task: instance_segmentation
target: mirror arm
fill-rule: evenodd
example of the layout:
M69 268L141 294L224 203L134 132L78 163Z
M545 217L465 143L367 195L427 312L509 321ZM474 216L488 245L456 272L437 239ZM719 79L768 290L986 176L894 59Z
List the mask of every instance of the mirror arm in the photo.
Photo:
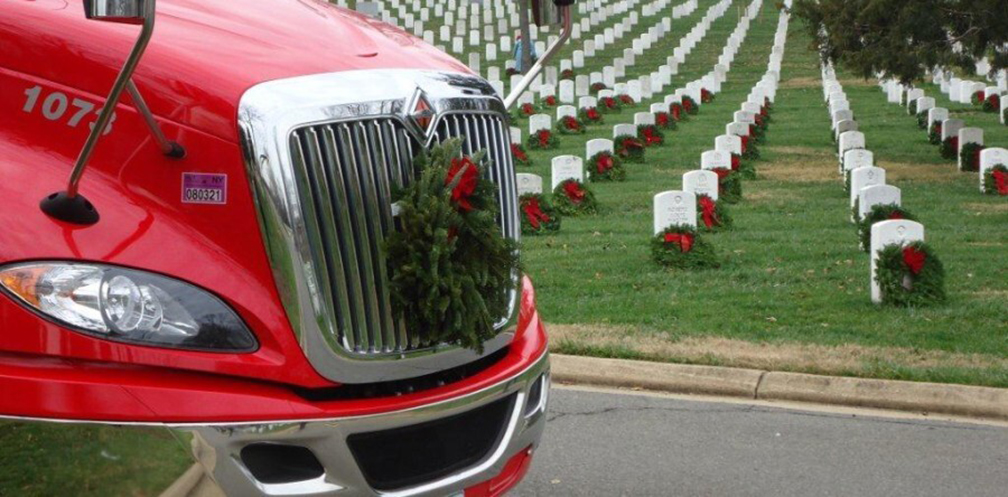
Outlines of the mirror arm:
M155 21L155 0L147 0L143 2L145 13L141 32L131 52L113 85L100 114L79 155L70 176L66 193L66 197L73 198L77 196L79 183L89 160L99 139L110 121L124 89L129 85L130 79L138 64L144 52L153 33Z
M178 143L167 139L132 79L128 79L127 88L137 110L143 118L146 124L162 152L167 156L176 159L180 159L185 157L185 149Z
M517 101L522 93L527 89L534 79L542 70L545 64L548 63L565 44L571 35L572 27L572 18L571 5L558 5L559 13L561 17L562 30L559 37L533 65L518 83L510 92L504 100L505 109L510 109Z

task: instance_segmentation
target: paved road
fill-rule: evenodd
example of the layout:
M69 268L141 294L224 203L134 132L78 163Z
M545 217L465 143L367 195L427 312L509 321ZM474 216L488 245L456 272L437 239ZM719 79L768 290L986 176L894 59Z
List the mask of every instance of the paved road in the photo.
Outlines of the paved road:
M641 496L734 496L739 495L784 496L1004 496L1008 495L1008 428L925 420L920 418L886 418L847 413L813 412L737 403L703 402L666 397L554 388L551 394L550 418L543 441L527 479L515 490L514 495Z

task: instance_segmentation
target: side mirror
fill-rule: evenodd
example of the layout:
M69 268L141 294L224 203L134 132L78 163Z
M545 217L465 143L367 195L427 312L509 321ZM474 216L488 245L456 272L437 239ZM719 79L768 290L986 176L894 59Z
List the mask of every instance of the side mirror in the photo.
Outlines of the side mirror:
M84 0L85 15L89 19L102 21L136 25L143 24L145 17L145 3L150 0Z

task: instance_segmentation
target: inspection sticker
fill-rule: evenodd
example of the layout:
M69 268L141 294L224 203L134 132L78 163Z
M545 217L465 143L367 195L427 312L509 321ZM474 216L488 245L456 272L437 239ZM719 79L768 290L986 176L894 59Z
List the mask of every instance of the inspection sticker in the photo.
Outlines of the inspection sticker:
M227 203L227 174L199 173L184 172L183 175L182 202L185 203L222 205Z

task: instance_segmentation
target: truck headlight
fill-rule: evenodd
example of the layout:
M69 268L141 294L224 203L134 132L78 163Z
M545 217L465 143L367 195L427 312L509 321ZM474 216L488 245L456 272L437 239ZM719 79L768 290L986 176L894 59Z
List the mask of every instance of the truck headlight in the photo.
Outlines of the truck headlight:
M225 352L249 352L257 349L257 342L245 324L229 306L212 294L191 284L152 273L101 264L50 262L34 262L6 266L0 269L0 283L4 289L38 312L63 324L100 338L155 346Z

